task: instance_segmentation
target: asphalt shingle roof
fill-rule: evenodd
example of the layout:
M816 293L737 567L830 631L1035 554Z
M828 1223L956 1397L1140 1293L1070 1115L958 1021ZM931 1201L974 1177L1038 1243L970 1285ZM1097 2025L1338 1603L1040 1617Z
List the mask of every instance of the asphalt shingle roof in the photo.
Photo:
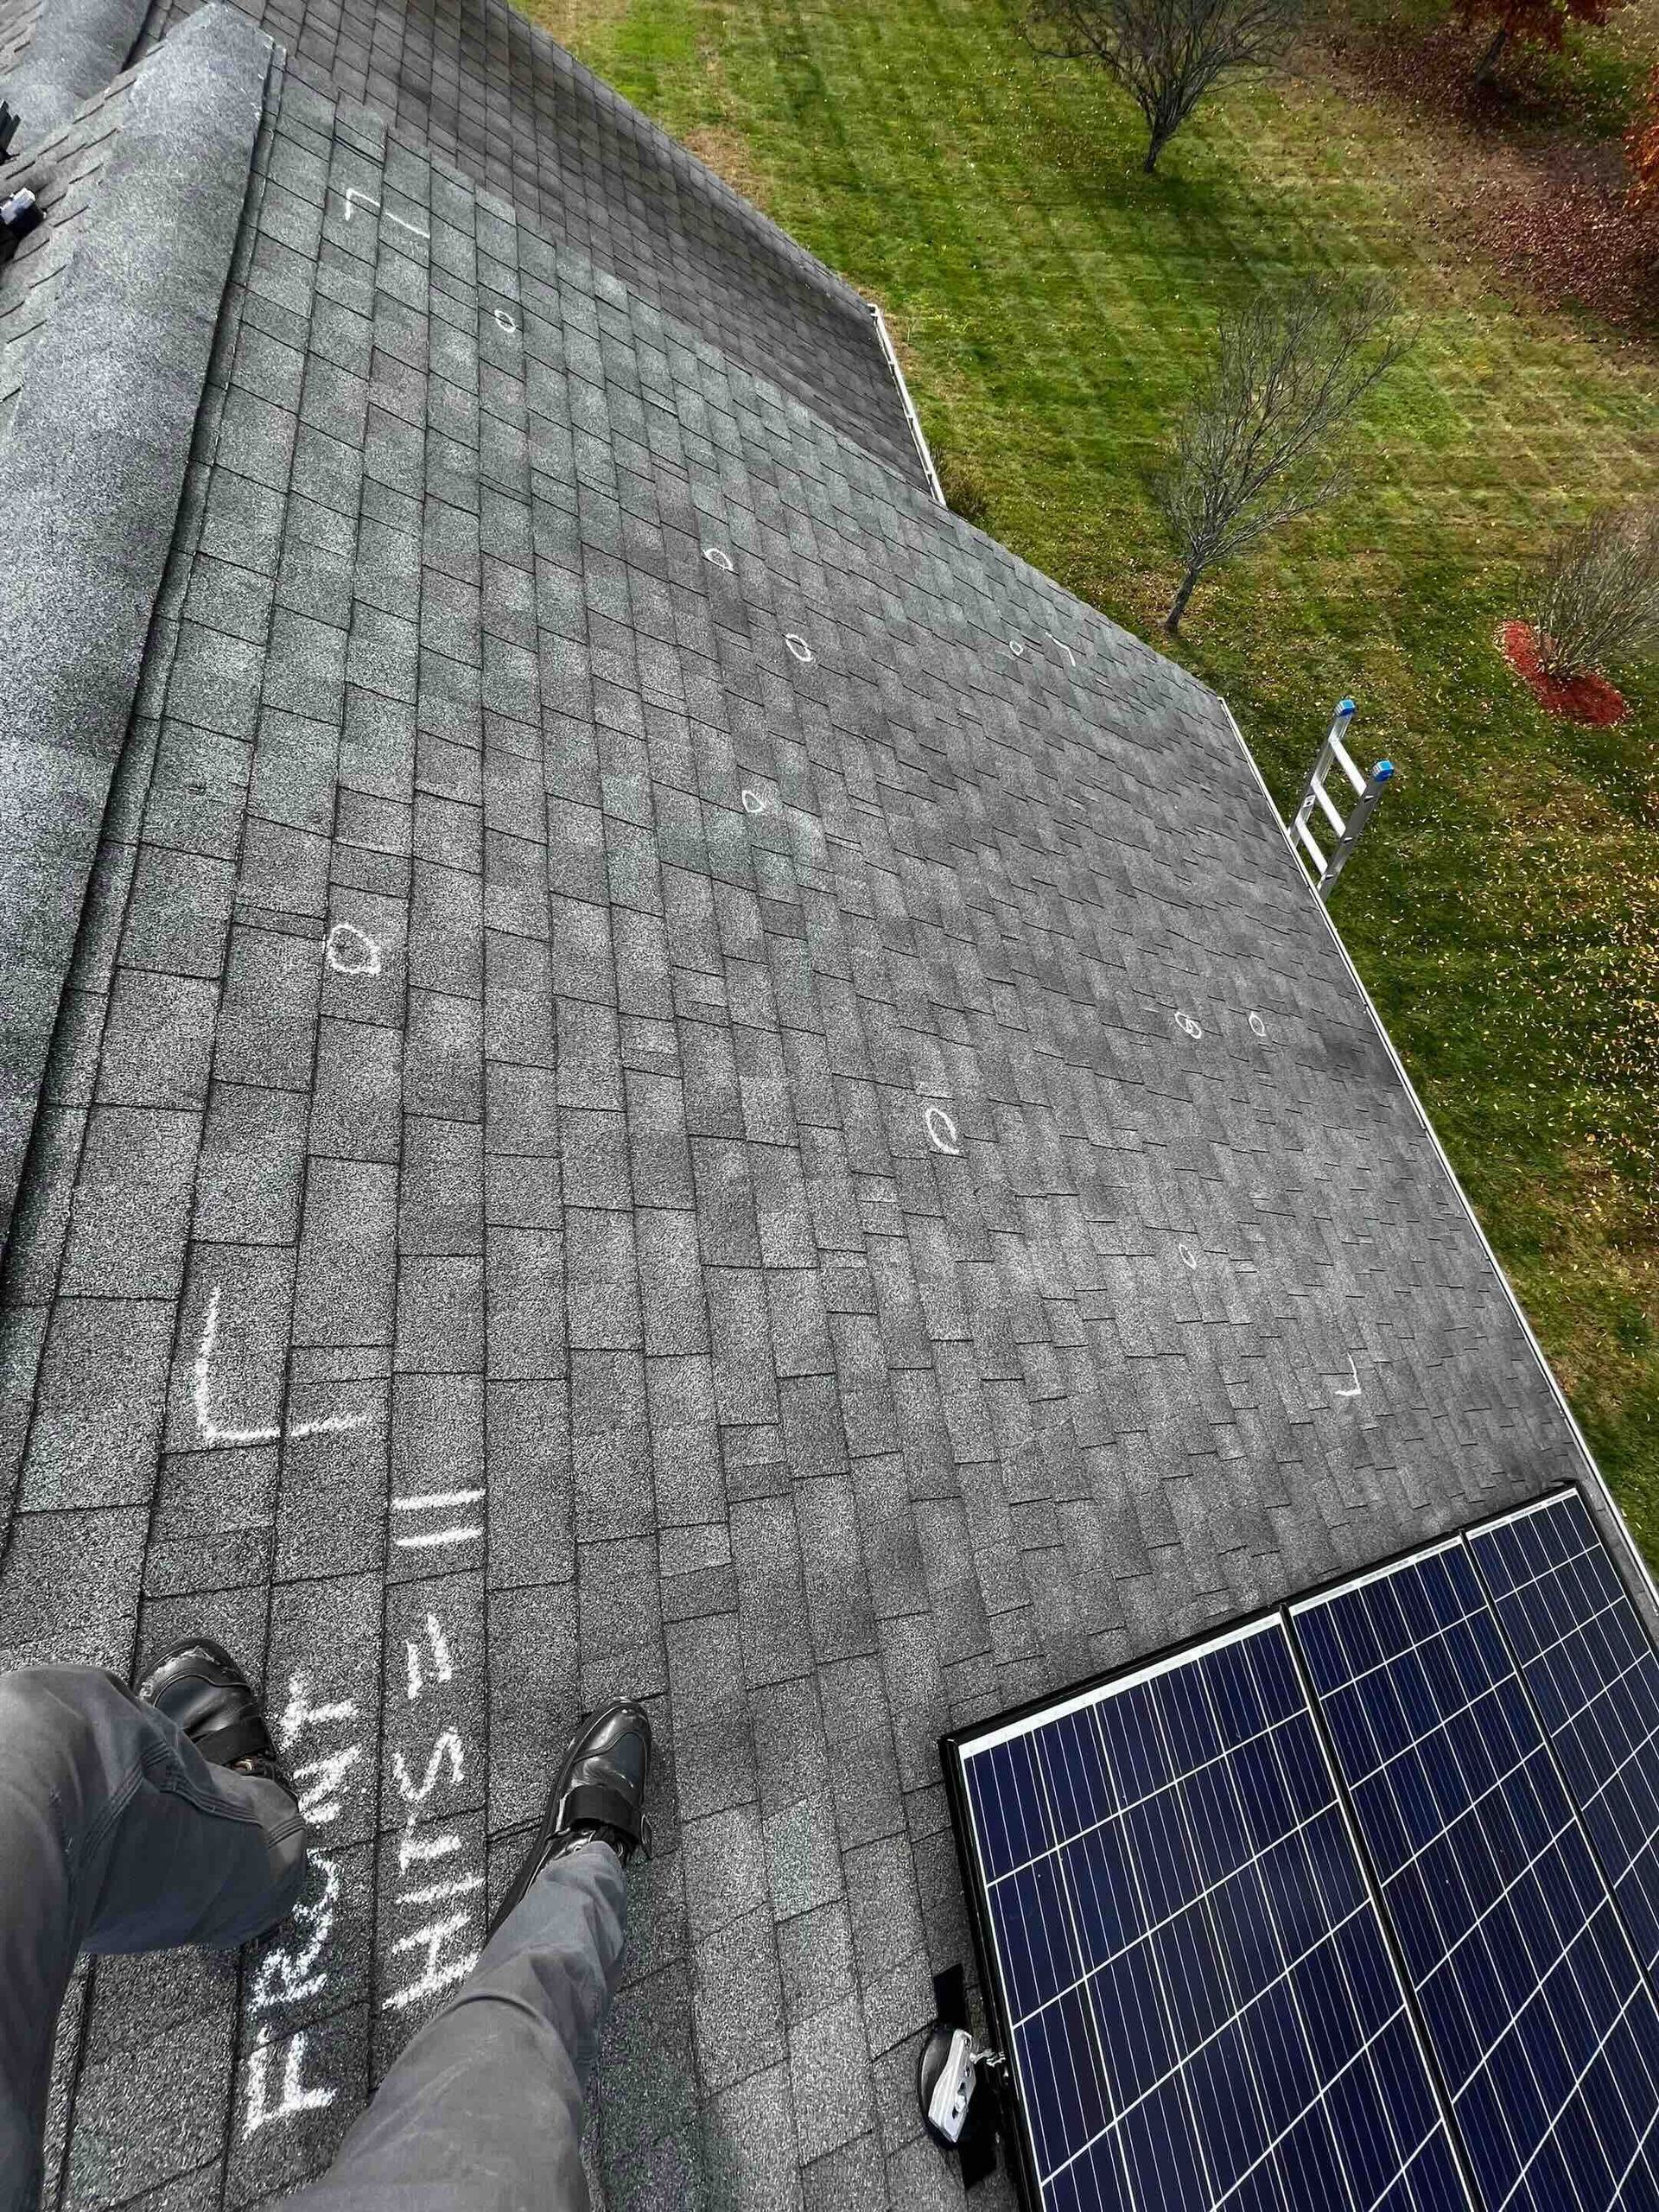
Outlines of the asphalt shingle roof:
M735 362L774 382L917 485L926 479L868 304L848 285L503 0L237 0L284 48L296 79L368 104L624 283L638 296L684 321ZM195 0L152 0L139 53L197 4Z
M961 2193L921 2133L912 2075L935 1971L968 1955L938 1734L1538 1491L1581 1465L1565 1417L1215 696L938 506L826 416L376 109L326 94L276 59L180 495L156 489L171 540L73 938L6 1260L0 1399L0 1665L68 1658L124 1669L188 1631L217 1633L258 1670L308 1793L320 1865L286 1945L241 1959L105 1960L79 1977L61 2030L49 2200L66 2207L257 2205L313 2171L474 1946L575 1715L617 1693L648 1698L664 1750L657 1859L639 1877L626 1978L593 2095L594 2182L609 2205L928 2206ZM219 9L162 42L136 82L213 105L265 68L264 41ZM423 1899L431 1864L459 1885L441 1911Z

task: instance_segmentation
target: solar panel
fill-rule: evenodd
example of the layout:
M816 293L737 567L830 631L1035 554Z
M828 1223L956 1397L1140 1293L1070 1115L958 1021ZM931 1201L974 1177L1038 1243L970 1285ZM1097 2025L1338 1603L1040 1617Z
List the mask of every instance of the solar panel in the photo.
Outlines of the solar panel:
M1562 2208L1659 2203L1659 2018L1464 1545L1455 1541L1293 1611L1293 1622L1478 2188L1489 2212L1562 2212Z
M1094 2212L1094 2208L1237 2208L1237 2212L1422 2212L1467 2203L1430 2078L1281 1623L1275 1618L1037 1714L947 1740L947 1767L969 1843L976 1899L1018 2093L1027 2192L1047 2212Z
M1638 1956L1651 1972L1659 1963L1659 1659L1579 1496L1572 1492L1471 1535L1470 1547L1491 1603L1614 1895Z

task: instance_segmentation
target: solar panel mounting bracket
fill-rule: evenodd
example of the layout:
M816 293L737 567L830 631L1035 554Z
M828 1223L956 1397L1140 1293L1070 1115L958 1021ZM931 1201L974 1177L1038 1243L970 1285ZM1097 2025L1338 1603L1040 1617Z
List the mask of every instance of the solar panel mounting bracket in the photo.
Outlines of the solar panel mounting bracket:
M995 2139L1004 2118L1011 2083L1007 2059L1000 2050L978 2040L968 2023L964 1974L959 1964L933 1977L938 2014L918 2056L917 2083L918 2101L926 2131L944 2152L960 2159L963 2189L970 2189L995 2169Z

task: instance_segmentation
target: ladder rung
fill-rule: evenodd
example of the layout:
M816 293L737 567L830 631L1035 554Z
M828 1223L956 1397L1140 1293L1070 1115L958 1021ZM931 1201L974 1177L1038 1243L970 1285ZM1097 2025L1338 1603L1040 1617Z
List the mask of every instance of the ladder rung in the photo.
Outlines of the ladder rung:
M1328 796L1322 785L1315 785L1313 795L1325 818L1329 822L1338 838L1345 834L1346 823Z
M1358 769L1338 736L1333 734L1326 741L1336 760L1344 771L1357 795L1364 792L1368 779Z
M1295 825L1295 832L1301 843L1312 856L1321 874L1325 872L1326 864L1324 854L1305 823L1298 822Z

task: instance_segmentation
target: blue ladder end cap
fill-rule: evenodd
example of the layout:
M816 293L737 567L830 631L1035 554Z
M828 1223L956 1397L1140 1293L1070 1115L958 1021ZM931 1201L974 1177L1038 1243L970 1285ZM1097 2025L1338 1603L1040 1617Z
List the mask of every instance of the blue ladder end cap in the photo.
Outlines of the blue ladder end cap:
M1373 779L1378 782L1385 782L1392 778L1395 772L1394 765L1389 760L1385 760L1376 763L1371 772Z
M1339 702L1336 711L1338 715L1351 717L1357 712L1355 701L1351 697L1345 697Z

